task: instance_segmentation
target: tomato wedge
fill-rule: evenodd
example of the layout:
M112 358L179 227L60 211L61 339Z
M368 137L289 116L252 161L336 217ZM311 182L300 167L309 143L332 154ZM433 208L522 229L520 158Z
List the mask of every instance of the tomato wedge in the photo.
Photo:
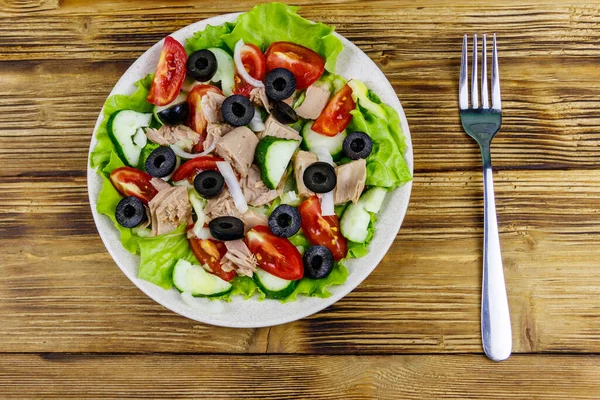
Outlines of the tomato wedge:
M302 278L304 274L304 270L302 257L297 248L287 239L278 237L271 233L268 227L259 224L249 231L246 236L246 242L250 250L256 257L258 262L258 266L267 272L280 278L288 280L297 280Z
M297 82L297 90L305 89L318 80L323 73L325 68L325 60L319 54L308 48L294 43L286 42L276 42L271 44L265 54L267 72L277 68L283 68L287 69L293 73Z
M356 108L356 104L352 98L352 90L347 83L340 91L335 94L312 126L312 130L327 136L334 136L343 131L348 125L352 118L350 112Z
M235 271L231 271L227 272L223 271L220 261L227 251L227 249L223 242L221 242L209 239L204 239L193 238L188 239L191 250L201 265L207 265L211 269L211 273L226 281L230 281L237 275Z
M245 70L252 77L258 80L263 81L265 77L265 60L264 56L258 47L252 44L244 44L241 49L241 60ZM234 79L235 83L233 93L243 95L249 98L251 90L255 87L244 81L237 72Z
M190 182L199 172L206 170L218 170L217 165L217 161L223 161L223 159L218 157L212 156L200 156L187 161L180 166L173 174L171 178L174 182L180 181L187 178Z
M140 199L147 205L158 192L158 190L151 184L152 176L140 170L130 167L122 167L112 171L110 175L110 181L120 194L124 196L134 196Z
M222 91L216 86L205 84L196 84L192 89L188 95L187 100L189 111L187 123L189 127L200 135L200 140L193 148L194 152L203 152L203 145L206 135L207 122L203 114L201 106L201 99L206 93L211 91L222 95Z
M176 98L180 91L186 75L186 70L187 54L183 46L176 40L169 36L165 39L153 80L147 99L148 102L155 105L162 106L169 104Z
M330 216L323 216L321 213L321 206L318 197L314 196L302 202L299 208L302 222L301 224L302 230L312 244L325 246L331 251L335 260L338 261L346 257L347 253L347 240L341 235L340 228L339 219L336 215Z

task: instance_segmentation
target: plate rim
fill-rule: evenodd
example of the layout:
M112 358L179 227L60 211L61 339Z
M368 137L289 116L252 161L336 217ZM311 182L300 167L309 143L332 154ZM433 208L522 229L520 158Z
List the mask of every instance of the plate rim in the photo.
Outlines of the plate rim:
M384 239L382 245L386 250L375 253L370 249L369 254L376 254L375 259L355 282L348 283L348 278L344 284L335 286L338 290L332 291L334 287L330 287L331 296L324 298L307 297L303 296L297 300L286 304L298 303L303 299L318 299L318 303L293 314L287 315L279 315L269 318L257 323L240 323L234 319L226 321L212 319L213 313L208 312L198 315L199 310L190 306L178 307L174 304L167 304L152 293L152 288L167 291L153 284L142 280L135 275L130 274L126 267L121 265L122 261L114 252L108 239L110 232L103 232L100 228L100 218L106 218L96 211L97 199L92 190L91 182L99 177L96 169L91 168L90 163L91 152L97 143L96 132L103 119L104 102L93 130L88 152L87 177L86 181L89 201L95 225L104 246L117 266L132 283L147 296L160 305L177 314L192 320L210 325L234 328L257 328L274 326L300 320L319 312L332 305L357 288L374 270L388 252L401 227L409 205L414 177L414 167L412 141L407 119L400 101L393 87L373 60L357 46L336 31L333 33L342 41L344 48L348 47L364 56L364 62L372 68L377 80L382 78L384 83L394 94L393 99L386 103L394 108L399 114L401 127L406 139L406 149L404 157L412 176L411 181L395 189L405 191L405 205L398 215L397 229L393 229L396 233ZM193 28L193 33L203 29L208 25L220 25L224 23L234 21L242 12L219 15L204 19L183 27L167 36L180 36L182 31ZM115 89L122 84L125 76L153 51L162 44L164 38L157 42L136 59L122 75L113 87L107 98L115 94L127 94ZM242 300L235 299L231 302L259 302L255 299ZM277 300L266 299L260 302L278 302ZM129 95L135 89L129 81L130 90ZM117 237L118 246L122 246ZM118 231L113 227L117 235Z

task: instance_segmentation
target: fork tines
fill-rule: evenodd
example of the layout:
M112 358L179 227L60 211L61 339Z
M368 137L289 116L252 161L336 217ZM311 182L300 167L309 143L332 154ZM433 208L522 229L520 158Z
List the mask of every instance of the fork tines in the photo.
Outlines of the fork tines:
M468 36L464 35L462 51L459 90L459 106L461 110L469 109L468 88L467 80L468 74L467 46ZM492 66L492 109L501 111L501 102L497 53L496 34L493 34L493 41ZM477 36L476 33L473 37L472 65L471 86L471 108L476 109L480 108L479 101L479 91L477 75L478 64L477 60L478 54ZM486 38L486 34L483 34L482 43L481 91L481 109L489 109L487 67Z

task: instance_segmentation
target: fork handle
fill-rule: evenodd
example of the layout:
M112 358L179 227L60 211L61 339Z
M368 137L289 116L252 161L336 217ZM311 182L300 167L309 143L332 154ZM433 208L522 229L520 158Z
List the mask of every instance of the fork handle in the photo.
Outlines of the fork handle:
M512 343L512 338L510 317L503 270L496 212L493 180L491 162L490 146L483 144L481 148L483 163L484 191L484 255L483 266L481 322L483 349L485 353L491 360L500 361L507 359L511 355Z

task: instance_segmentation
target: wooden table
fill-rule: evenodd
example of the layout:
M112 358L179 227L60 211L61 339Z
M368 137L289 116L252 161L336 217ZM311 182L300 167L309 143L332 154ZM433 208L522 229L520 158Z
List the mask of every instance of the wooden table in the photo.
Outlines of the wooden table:
M117 79L141 53L164 36L198 20L227 12L248 10L254 2L169 1L0 0L0 343L0 398L233 398L368 399L399 398L600 399L600 217L600 1L565 4L557 0L467 1L460 5L452 1L300 1L302 16L334 25L378 64L399 94L411 127L415 157L414 188L407 217L393 247L374 273L350 295L325 311L295 323L260 329L228 329L212 327L180 317L150 300L121 273L102 245L89 211L85 175L90 135L101 106ZM457 90L462 34L498 32L505 123L493 146L498 213L513 331L513 356L501 365L482 356L479 324L482 252L482 180L478 148L459 126Z

